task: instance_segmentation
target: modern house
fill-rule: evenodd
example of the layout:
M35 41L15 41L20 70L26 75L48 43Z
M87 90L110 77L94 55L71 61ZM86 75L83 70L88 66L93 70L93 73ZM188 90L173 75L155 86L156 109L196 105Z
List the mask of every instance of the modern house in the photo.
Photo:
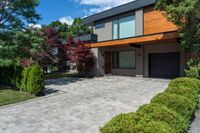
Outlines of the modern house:
M185 62L185 55L182 51L180 45L179 37L177 33L177 26L168 21L164 15L159 11L154 9L155 4L156 0L137 0L127 4L107 10L97 14L84 18L84 25L92 26L93 30L93 34L97 34L97 41L95 42L93 41L87 45L91 46L93 52L97 59L95 67L95 73L100 76L107 74L119 75L138 76L146 77L165 78L172 78L181 76L184 74Z

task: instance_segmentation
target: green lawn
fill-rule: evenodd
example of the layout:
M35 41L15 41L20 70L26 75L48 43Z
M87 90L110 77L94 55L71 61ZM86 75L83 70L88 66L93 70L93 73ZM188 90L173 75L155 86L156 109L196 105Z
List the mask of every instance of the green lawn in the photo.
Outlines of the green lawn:
M6 89L1 89L0 87L0 106L6 105L19 102L24 101L26 100L36 98L33 96L22 92L14 91L16 90Z
M60 73L56 72L58 73L50 73L45 75L45 79L54 79L59 78L72 77L77 76L77 73L71 72Z

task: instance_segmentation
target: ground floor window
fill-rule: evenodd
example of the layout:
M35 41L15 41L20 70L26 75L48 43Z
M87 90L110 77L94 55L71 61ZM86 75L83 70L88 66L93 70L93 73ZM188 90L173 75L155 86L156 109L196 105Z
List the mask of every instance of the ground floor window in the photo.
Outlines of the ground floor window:
M129 69L134 69L136 65L135 51L119 51L117 52L113 52L112 57L112 67L114 68Z

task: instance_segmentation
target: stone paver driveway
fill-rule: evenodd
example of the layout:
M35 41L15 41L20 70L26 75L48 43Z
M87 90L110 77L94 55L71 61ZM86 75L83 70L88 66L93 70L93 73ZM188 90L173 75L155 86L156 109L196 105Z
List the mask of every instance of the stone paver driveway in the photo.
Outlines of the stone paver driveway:
M118 114L123 112L127 112L136 111L138 107L144 104L149 102L152 97L158 93L164 91L168 84L170 80L159 79L155 79L127 77L108 76L108 77L89 79L59 79L47 81L46 87L50 90L57 90L57 93L41 98L36 99L15 105L8 106L0 108L0 133L99 133L99 127L102 126L114 116Z

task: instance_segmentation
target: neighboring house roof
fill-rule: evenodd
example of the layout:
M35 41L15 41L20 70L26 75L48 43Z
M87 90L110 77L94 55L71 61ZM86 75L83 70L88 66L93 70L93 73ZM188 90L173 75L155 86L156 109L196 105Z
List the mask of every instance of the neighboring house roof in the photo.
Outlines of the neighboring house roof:
M95 21L99 20L113 16L126 12L140 8L154 4L155 4L156 0L135 0L135 1L119 6L105 11L89 16L85 18L83 18L84 24L90 24Z

